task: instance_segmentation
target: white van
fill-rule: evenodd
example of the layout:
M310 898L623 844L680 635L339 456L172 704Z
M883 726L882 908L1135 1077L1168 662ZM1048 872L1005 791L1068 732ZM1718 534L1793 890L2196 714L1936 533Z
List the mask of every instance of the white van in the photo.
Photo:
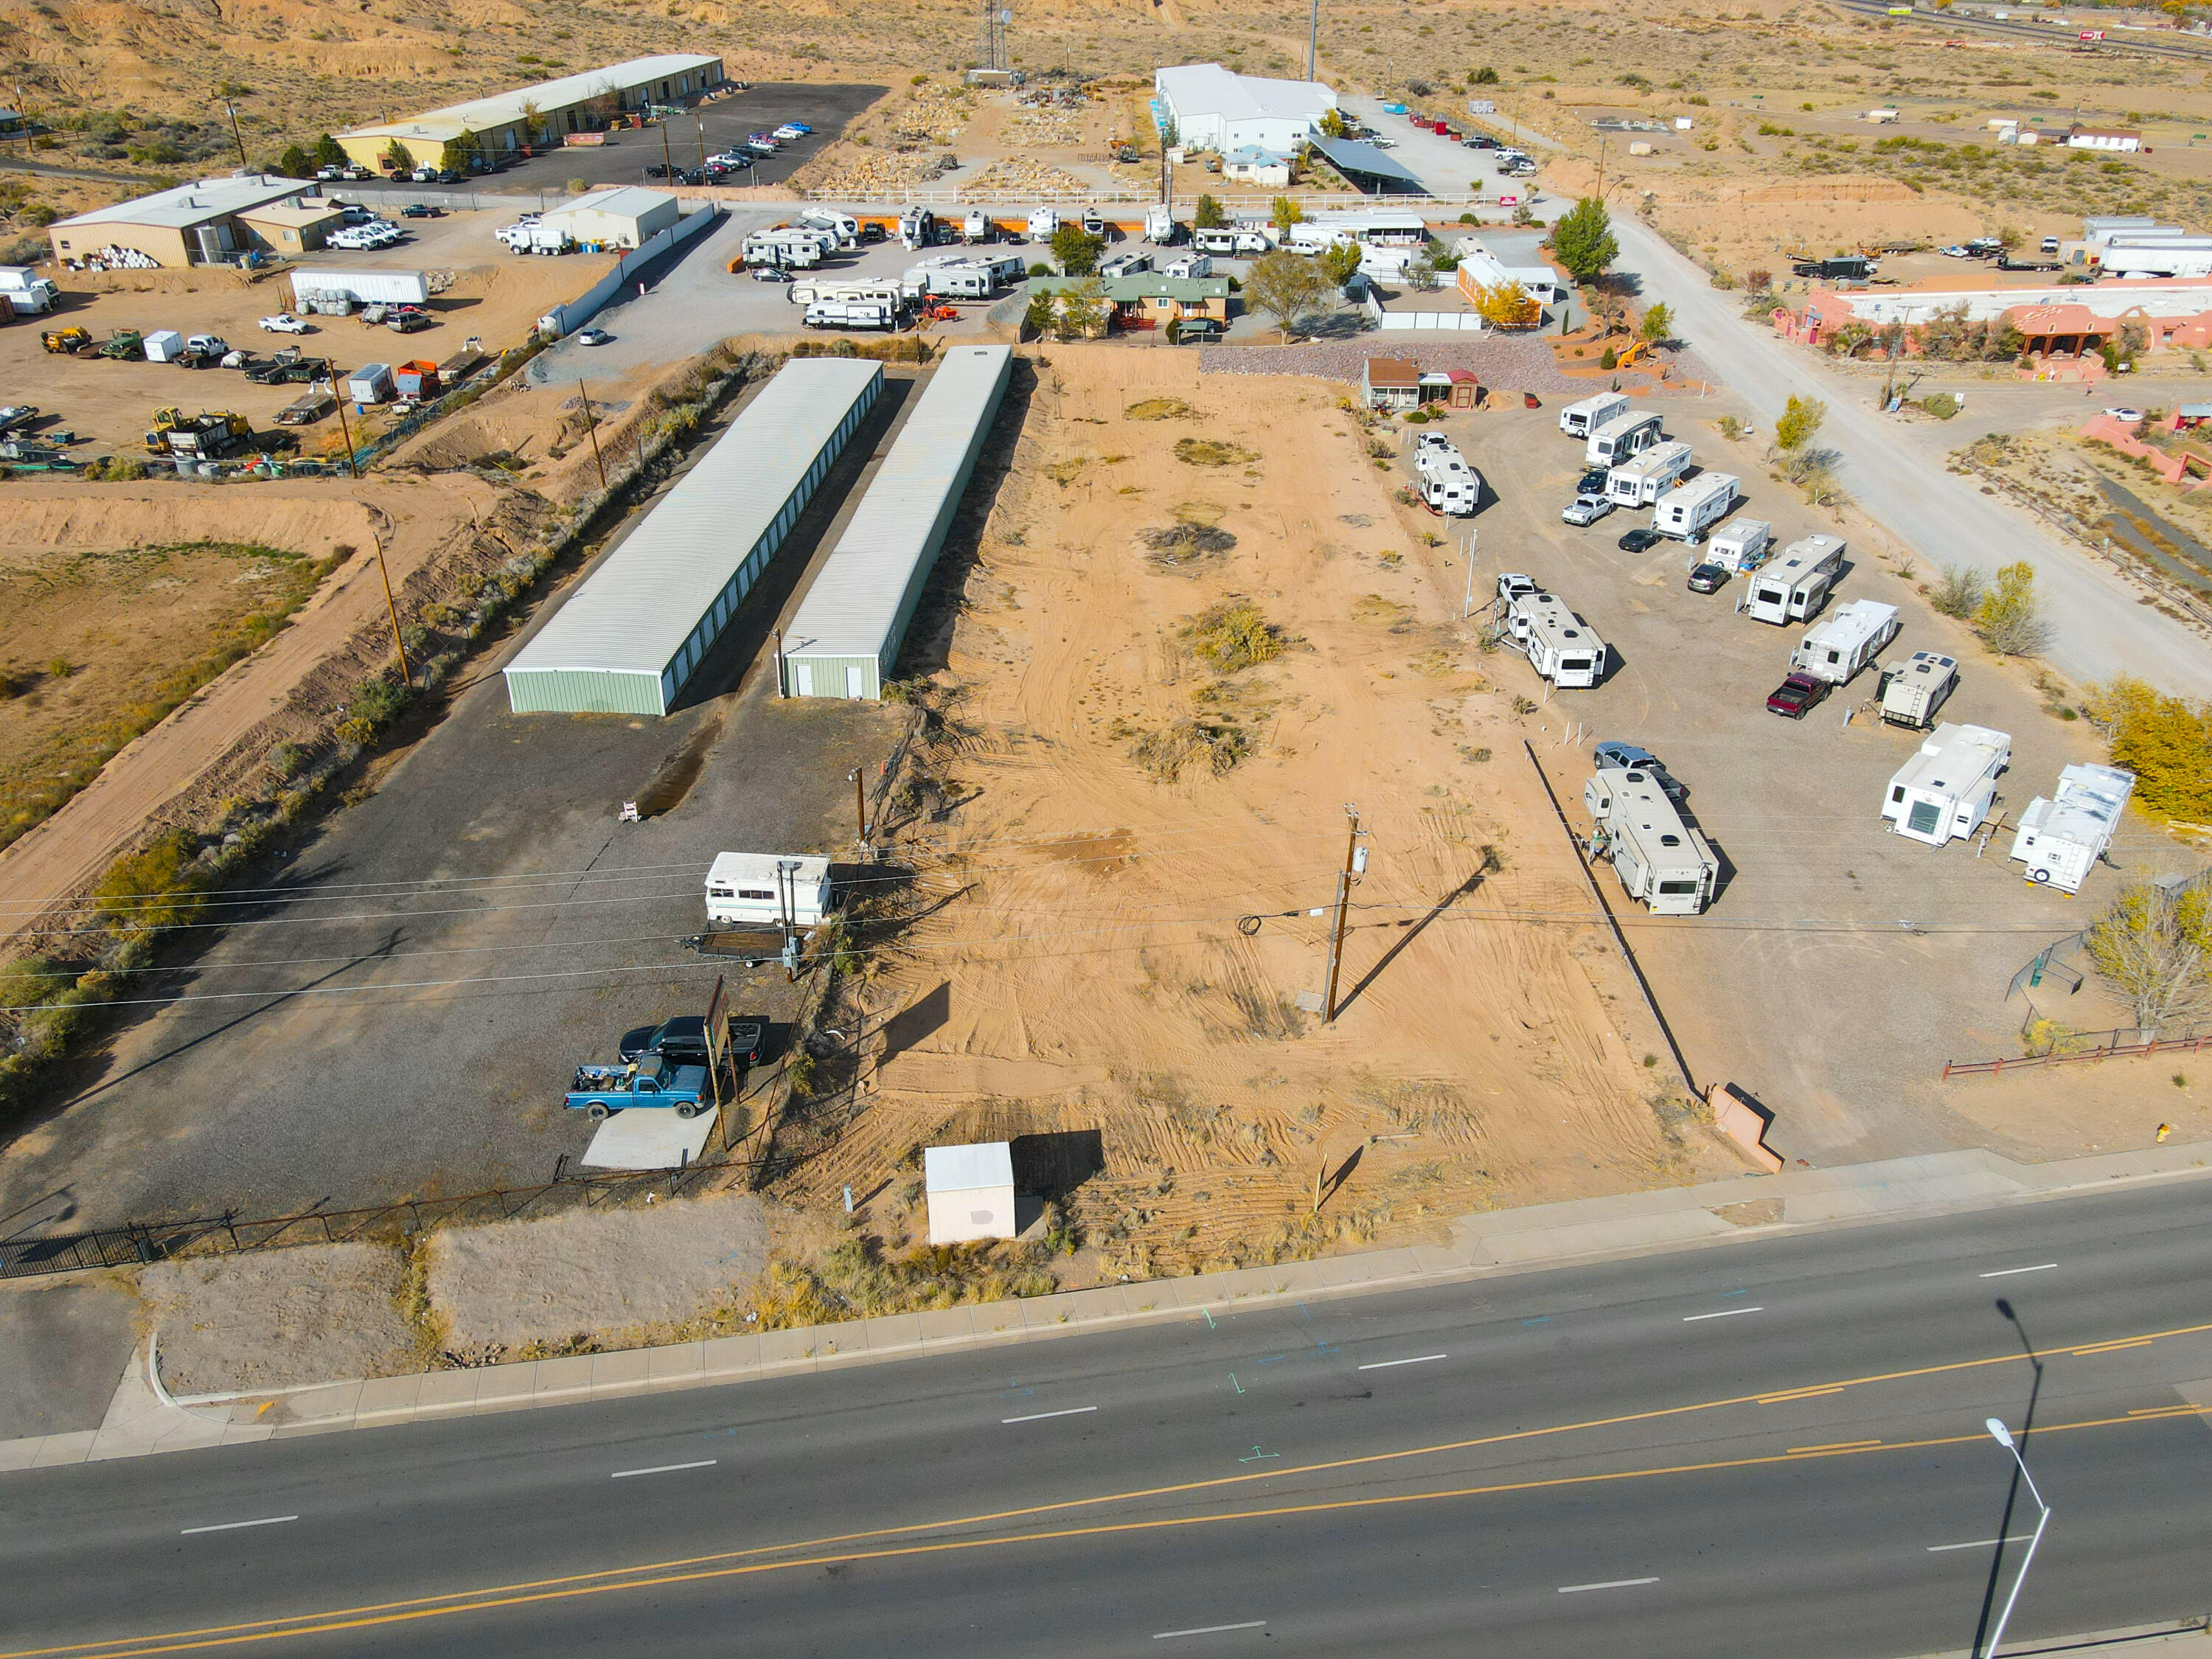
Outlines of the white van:
M705 884L707 913L709 922L787 926L799 930L819 925L832 908L833 896L829 860L825 857L797 857L724 852L714 859Z

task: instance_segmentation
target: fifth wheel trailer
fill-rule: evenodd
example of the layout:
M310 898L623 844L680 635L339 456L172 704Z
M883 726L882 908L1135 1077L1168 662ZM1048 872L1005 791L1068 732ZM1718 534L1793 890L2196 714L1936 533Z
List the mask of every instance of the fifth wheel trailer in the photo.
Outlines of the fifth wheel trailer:
M1755 620L1786 626L1790 622L1808 620L1818 612L1839 575L1846 543L1840 538L1817 534L1790 544L1778 558L1758 570L1747 589L1740 608Z
M1537 591L1514 598L1508 608L1508 631L1538 674L1560 690L1595 687L1604 675L1607 654L1606 644L1589 625L1553 593Z
M1559 429L1569 437L1587 440L1594 430L1627 410L1630 400L1623 394L1608 392L1596 395L1568 405L1561 411L1559 421Z
M1583 796L1595 825L1591 854L1611 863L1630 896L1642 900L1655 915L1697 915L1711 902L1718 874L1718 860L1699 830L1686 823L1666 791L1645 769L1600 769L1586 784Z
M1923 742L1918 752L1893 775L1881 813L1899 835L1936 847L1970 835L1985 820L1995 800L1996 778L2009 766L2009 734L1981 726L1946 722L1938 726Z
M1708 471L1662 495L1656 502L1651 528L1659 534L1696 546L1704 541L1707 531L1732 511L1740 498L1740 480L1734 475Z
M1687 442L1674 441L1659 443L1609 470L1605 488L1607 498L1619 506L1636 507L1650 506L1675 484L1690 468L1692 459L1692 447Z
M1905 663L1885 669L1881 683L1881 714L1885 724L1924 730L1932 724L1936 713L1957 684L1958 664L1953 657L1923 650L1914 653Z
M2033 799L2024 812L2008 859L2024 863L2026 879L2039 885L2049 884L2069 894L2077 894L2091 867L2104 854L2118 827L2136 781L2135 775L2124 769L2093 763L2075 763L2063 769L2054 797Z
M1832 615L1808 629L1791 653L1790 668L1840 686L1846 684L1896 636L1900 624L1897 606L1861 599L1839 607Z
M1662 418L1657 412L1631 410L1609 420L1589 433L1585 449L1585 464L1590 466L1619 465L1662 441Z

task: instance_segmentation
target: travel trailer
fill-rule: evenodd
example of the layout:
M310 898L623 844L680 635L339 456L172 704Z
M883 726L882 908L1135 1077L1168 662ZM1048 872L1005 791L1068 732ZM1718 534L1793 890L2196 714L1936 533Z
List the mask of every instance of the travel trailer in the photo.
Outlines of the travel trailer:
M1650 770L1602 768L1584 785L1583 799L1595 826L1589 850L1593 857L1611 863L1629 896L1642 900L1655 915L1697 915L1712 897L1719 870L1719 860L1700 832L1683 818L1675 803Z
M1809 619L1818 612L1840 574L1846 544L1842 538L1818 534L1790 544L1778 558L1758 570L1739 605L1752 618L1777 625Z
M1607 646L1588 623L1552 593L1538 592L1516 598L1509 608L1509 631L1538 674L1560 690L1594 687L1602 678L1607 665Z
M1655 506L1651 528L1658 533L1696 546L1703 541L1707 532L1731 511L1740 499L1740 480L1733 475L1708 471L1660 496Z
M1893 776L1881 813L1898 834L1936 847L1970 835L1986 819L1996 795L1996 781L2009 764L2009 735L1990 728L1946 722L1938 726L1914 756Z
M1705 561L1739 574L1753 570L1764 562L1771 543L1771 526L1765 520L1739 520L1714 532L1705 553Z
M709 923L748 923L801 930L818 925L829 914L834 899L828 858L723 852L714 858L705 884L707 912Z
M2069 894L2078 893L2092 866L2102 857L2118 826L2136 778L2122 769L2091 763L2075 763L2063 768L2053 798L2036 797L2025 810L2008 858L2024 863L2026 878L2035 884L2053 886Z
M1790 656L1790 668L1838 686L1846 684L1895 637L1900 626L1897 606L1861 599L1840 606L1834 613L1807 630Z
M1923 650L1883 672L1880 694L1881 719L1887 724L1924 731L1933 723L1936 714L1957 684L1958 663L1953 657Z
M1607 392L1585 398L1563 408L1559 418L1559 430L1571 438L1587 440L1596 428L1628 410L1629 400L1624 394Z
M1617 506L1632 507L1651 506L1676 484L1692 464L1692 447L1686 442L1673 441L1656 444L1609 470L1605 496Z
M1657 412L1631 410L1616 416L1592 430L1586 443L1585 463L1589 466L1615 466L1663 441L1662 419Z

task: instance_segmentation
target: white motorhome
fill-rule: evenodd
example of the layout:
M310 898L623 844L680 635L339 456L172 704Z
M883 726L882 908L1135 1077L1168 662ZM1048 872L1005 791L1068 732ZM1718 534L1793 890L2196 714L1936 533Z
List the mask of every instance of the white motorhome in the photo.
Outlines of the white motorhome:
M1561 411L1559 420L1559 430L1571 438L1587 440L1595 429L1628 410L1629 400L1626 395L1608 392L1596 395L1568 405Z
M1440 434L1424 433L1416 445L1415 468L1422 501L1435 512L1456 516L1472 515L1479 509L1482 484L1480 475L1467 463L1462 453Z
M1706 561L1729 571L1741 574L1753 570L1764 562L1771 542L1771 526L1765 520L1740 520L1715 532L1706 550Z
M1671 440L1647 449L1609 470L1605 495L1617 506L1632 507L1651 506L1682 477L1692 463L1692 447L1686 442Z
M802 321L808 327L853 330L887 331L896 327L896 307L881 301L818 301L806 307Z
M1986 819L1996 796L1996 781L2009 764L2009 734L1981 726L1946 722L1938 726L1911 758L1893 776L1881 813L1898 834L1937 848L1954 839L1969 836Z
M1596 826L1590 852L1613 865L1628 896L1643 901L1655 915L1697 915L1712 898L1720 862L1701 833L1685 820L1664 788L1645 769L1600 769L1585 785L1583 799Z
M823 921L832 907L833 893L828 858L723 852L714 858L705 884L707 912L709 922L781 926L794 931L811 927Z
M1896 636L1900 625L1898 607L1869 599L1857 599L1840 606L1833 614L1808 629L1791 653L1790 668L1838 686L1846 684Z
M1760 568L1747 586L1739 607L1753 619L1778 625L1808 620L1818 612L1839 575L1846 544L1842 538L1818 534L1790 544L1777 560Z
M1884 723L1918 730L1929 728L1941 706L1956 685L1958 665L1954 657L1923 650L1913 654L1906 662L1885 669L1881 683L1881 713Z
M1662 418L1657 412L1631 410L1613 416L1592 430L1586 443L1585 461L1588 465L1617 465L1663 441Z
M2104 854L2118 827L2136 781L2135 775L2121 769L2091 763L2075 763L2063 769L2054 797L2033 799L2025 811L2008 858L2024 863L2026 879L2039 885L2048 884L2070 894L2078 893L2092 866Z
M1607 646L1586 622L1551 593L1538 592L1516 598L1509 610L1509 629L1537 673L1559 689L1586 689L1600 683L1607 665Z
M900 283L884 280L873 281L830 276L802 276L784 286L789 301L804 306L819 301L872 301L896 307L902 304L905 299Z
M1734 508L1740 497L1740 480L1734 475L1708 471L1667 493L1656 501L1651 528L1659 533L1695 546L1702 542L1707 532Z
M811 207L799 212L799 226L823 231L831 235L839 249L854 249L860 246L860 226L853 216L826 208Z
M1055 209L1040 206L1032 210L1027 217L1027 234L1031 242L1048 242L1060 227L1060 216Z

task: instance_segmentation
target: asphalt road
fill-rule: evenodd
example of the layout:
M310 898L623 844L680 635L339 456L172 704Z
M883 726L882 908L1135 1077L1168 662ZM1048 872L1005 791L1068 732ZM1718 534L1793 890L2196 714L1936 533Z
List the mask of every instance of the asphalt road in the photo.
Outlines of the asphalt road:
M1818 441L1839 452L1838 479L1855 503L1919 556L1923 571L1962 562L1990 569L2017 559L2031 562L2056 633L2048 660L2076 681L2100 680L2124 671L2167 690L2195 698L2212 696L2212 654L2195 632L2141 602L2140 592L2086 553L2062 544L2028 516L1981 494L1972 480L1952 474L1875 409L1870 387L1832 373L1815 353L1783 343L1768 329L1743 319L1741 295L1713 290L1703 272L1626 213L1613 221L1622 252L1614 270L1642 279L1644 298L1668 303L1680 336L1769 432L1792 393L1824 399L1829 411Z
M1196 1312L1162 1325L708 1390L16 1474L0 1481L0 1557L11 1586L3 1656L256 1650L331 1655L552 1652L1012 1655L1202 1652L1887 1656L1966 1648L2020 1564L2035 1510L1982 1419L1997 1414L2019 1432L2054 1517L2011 1628L2023 1640L2201 1613L2212 1453L2199 1407L2212 1373L2212 1223L2197 1180L2119 1193L1268 1310Z

